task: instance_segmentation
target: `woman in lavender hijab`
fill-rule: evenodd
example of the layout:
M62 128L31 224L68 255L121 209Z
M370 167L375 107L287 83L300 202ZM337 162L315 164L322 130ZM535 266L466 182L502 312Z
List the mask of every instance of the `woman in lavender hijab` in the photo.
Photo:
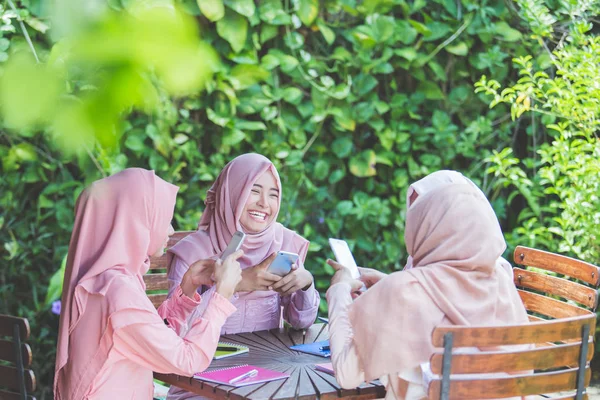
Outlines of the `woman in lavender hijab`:
M307 240L276 222L281 203L282 189L278 173L271 161L260 154L243 154L226 165L208 192L205 209L196 232L189 235L169 250L172 257L168 274L171 287L176 289L189 266L198 260L218 256L224 251L235 232L239 230L246 234L242 247L244 254L239 260L242 268L242 279L232 300L238 310L228 318L222 329L222 335L278 328L284 319L295 328L307 328L313 323L317 315L320 298L314 286L312 274L303 267L309 244ZM297 253L299 257L297 264L287 276L280 277L266 271L279 250ZM168 399L187 399L198 397L179 388L171 387ZM190 318L196 318L203 312L200 307ZM212 289L204 287L203 298L211 293Z

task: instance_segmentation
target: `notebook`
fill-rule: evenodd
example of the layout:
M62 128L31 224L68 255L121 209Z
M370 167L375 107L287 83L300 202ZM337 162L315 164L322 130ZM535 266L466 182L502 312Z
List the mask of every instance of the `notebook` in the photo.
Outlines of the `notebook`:
M316 342L313 343L291 346L290 349L302 352L319 356L324 357L330 357L331 353L330 350L322 350L321 348L329 345L329 340L324 341Z
M335 375L335 373L331 363L323 363L321 364L315 364L315 369L319 371L325 372L332 375Z
M194 378L204 381L238 387L262 383L287 378L291 375L251 365L241 365L233 367L215 370L209 372L195 373ZM256 376L245 378L234 383L230 383L231 380L251 371L254 370L258 372Z
M213 359L217 360L229 357L238 355L249 352L249 348L245 346L237 344L225 342L218 342L218 346ZM230 347L238 349L236 350L219 350L219 347L226 347L224 348Z

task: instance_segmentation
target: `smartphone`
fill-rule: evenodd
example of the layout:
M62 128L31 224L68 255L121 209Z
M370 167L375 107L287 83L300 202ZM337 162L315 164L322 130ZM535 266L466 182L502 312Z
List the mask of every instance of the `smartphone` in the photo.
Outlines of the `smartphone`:
M337 262L350 269L353 279L359 279L360 273L357 265L348 245L346 241L339 239L329 238L329 243L332 250L335 256Z
M230 255L236 252L241 246L243 242L245 237L244 233L240 231L236 231L234 234L227 247L221 255L220 258L222 261Z
M294 253L283 251L279 251L276 257L273 261L269 267L267 271L273 274L280 276L284 276L288 274L291 270L292 265L299 259L299 255Z

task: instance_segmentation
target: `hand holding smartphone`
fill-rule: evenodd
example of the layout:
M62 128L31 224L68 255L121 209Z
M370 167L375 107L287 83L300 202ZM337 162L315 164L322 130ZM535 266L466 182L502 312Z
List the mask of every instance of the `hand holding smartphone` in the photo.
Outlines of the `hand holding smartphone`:
M245 237L244 233L240 231L236 231L232 237L227 247L223 252L219 258L221 260L223 260L235 252L240 248L243 243Z
M337 262L350 270L352 278L359 280L360 276L360 272L357 265L355 260L346 241L339 239L329 238L330 246L335 256ZM360 291L362 292L367 289L364 284Z
M292 265L298 261L299 255L294 253L283 251L279 251L276 257L271 264L267 270L268 272L282 277L288 274L292 270Z

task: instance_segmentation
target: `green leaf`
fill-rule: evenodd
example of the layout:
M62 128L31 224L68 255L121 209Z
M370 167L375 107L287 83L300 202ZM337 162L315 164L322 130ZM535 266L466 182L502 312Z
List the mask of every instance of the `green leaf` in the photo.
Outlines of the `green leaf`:
M351 139L347 137L338 138L332 142L332 150L335 155L340 158L344 158L350 155L353 149L353 143Z
M354 175L358 177L368 177L376 175L376 153L372 150L366 150L355 156L350 159L349 166L350 172Z
M65 254L61 263L60 267L52 276L49 281L48 288L43 306L42 305L43 309L47 309L52 302L60 298L62 293L63 284L65 269L66 269L67 255Z
M225 16L217 22L217 33L231 45L233 51L237 53L243 49L246 41L248 30L248 22L246 18L234 12L227 11Z
M398 49L394 51L395 54L406 59L406 60L411 61L415 60L418 54L416 50L412 47L405 47L407 48Z
M8 39L4 38L0 38L0 51L5 51L9 48L10 44L10 42Z
M242 130L258 131L265 130L268 128L266 126L263 122L259 121L250 121L238 119L235 122L235 128Z
M496 23L494 28L495 32L501 35L506 41L513 42L520 41L522 38L522 33L517 30L510 27L506 21L502 21L497 23Z
M307 26L311 26L318 15L319 11L319 0L299 0L299 8L297 14L301 21Z
M270 24L275 25L286 25L291 24L291 18L283 9L280 0L261 0L259 4L259 9L260 19Z
M228 129L222 137L222 144L232 146L237 144L244 140L246 136L244 132L238 129Z
M329 164L326 160L319 159L315 164L314 171L314 175L315 179L320 180L322 180L326 178L329 174Z
M455 45L450 45L446 47L446 49L449 53L460 56L466 56L468 53L468 47L465 42L460 42Z
M279 27L275 25L272 25L265 23L261 25L260 41L263 44L269 40L274 38L277 37L279 31Z
M300 89L293 87L289 87L285 89L284 89L282 97L285 101L294 104L299 104L302 99L303 93Z
M417 90L423 93L427 99L432 100L439 100L444 99L444 95L442 91L438 85L434 82L428 81L422 81L419 85Z
M225 11L224 7L223 0L197 0L198 7L203 15L208 19L213 22L221 20L225 16Z
M323 36L326 42L330 45L335 41L336 36L332 29L331 29L327 26L323 20L319 19L318 19L316 23L319 30Z
M268 78L269 72L261 66L255 65L239 64L231 70L228 78L232 85L237 90L242 90Z
M134 151L139 152L143 151L145 147L144 140L144 138L138 134L134 133L136 132L132 132L127 135L127 138L125 142L125 146L130 149Z
M378 83L377 79L371 75L360 74L355 78L354 83L354 87L356 92L358 96L362 96L366 94L376 87Z
M225 4L230 8L240 14L249 18L253 16L256 10L255 3L254 5L254 0L225 0ZM201 0L199 1L205 1Z
M431 30L425 25L417 21L411 19L409 22L416 31L426 37L432 34Z

